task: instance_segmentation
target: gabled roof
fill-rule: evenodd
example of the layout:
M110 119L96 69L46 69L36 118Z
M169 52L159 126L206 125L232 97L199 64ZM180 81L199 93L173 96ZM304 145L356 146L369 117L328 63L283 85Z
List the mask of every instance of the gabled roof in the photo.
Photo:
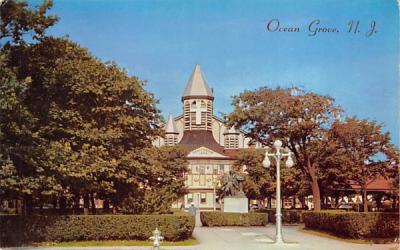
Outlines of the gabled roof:
M179 132L177 128L173 117L172 114L169 114L168 120L166 124L166 127L165 132L168 133L172 133L179 134Z
M190 152L187 156L189 158L216 158L225 159L229 159L227 156L216 152L206 147L202 146Z
M196 64L191 76L185 89L182 98L183 98L191 96L202 96L213 97L213 94L207 83L207 82L202 72L199 64Z
M205 147L217 153L224 155L224 147L217 143L214 138L211 131L201 130L194 130L190 131L185 131L182 138L179 143L181 145L188 149L190 151L192 151L196 149L201 147Z

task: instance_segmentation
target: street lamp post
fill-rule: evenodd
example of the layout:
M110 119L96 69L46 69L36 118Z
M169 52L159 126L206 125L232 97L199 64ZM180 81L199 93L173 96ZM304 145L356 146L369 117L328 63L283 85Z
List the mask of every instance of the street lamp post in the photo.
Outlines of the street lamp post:
M282 224L281 201L280 178L280 162L283 157L288 157L286 162L286 166L290 168L294 165L293 161L291 157L291 152L285 153L281 153L282 142L280 140L276 140L273 144L276 150L275 153L268 153L268 150L266 150L265 155L265 157L263 161L263 165L265 168L269 168L271 164L269 157L273 157L275 159L276 163L276 204L276 237L275 244L284 244L284 242L282 238Z

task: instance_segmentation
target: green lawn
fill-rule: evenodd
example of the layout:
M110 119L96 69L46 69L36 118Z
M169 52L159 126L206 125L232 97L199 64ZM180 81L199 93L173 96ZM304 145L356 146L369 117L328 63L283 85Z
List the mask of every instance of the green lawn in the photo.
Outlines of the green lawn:
M50 242L34 243L33 246L39 246L43 247L44 246L67 247L82 247L105 246L152 246L152 242L150 241L133 241L114 240L110 241L83 241L61 242ZM188 246L197 245L199 242L194 238L193 238L183 241L173 242L163 241L161 242L161 246Z
M305 233L314 235L322 237L328 238L345 242L361 244L387 244L394 243L392 238L381 238L361 239L349 239L340 237L333 234L329 232L316 230L308 229L307 229L302 226L300 226L298 231Z

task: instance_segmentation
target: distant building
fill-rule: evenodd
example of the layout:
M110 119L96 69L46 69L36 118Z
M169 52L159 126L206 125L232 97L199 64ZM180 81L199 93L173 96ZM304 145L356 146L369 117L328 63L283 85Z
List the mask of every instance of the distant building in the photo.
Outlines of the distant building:
M242 132L233 128L226 127L222 119L215 116L213 104L214 100L213 92L208 85L199 65L196 65L181 98L182 104L183 114L174 118L170 114L164 127L165 131L165 138L159 138L152 143L156 146L169 145L174 145L178 144L184 146L189 152L187 156L189 163L189 168L185 176L185 182L190 192L173 206L180 207L182 203L187 207L193 202L198 207L202 210L212 210L214 206L219 207L215 200L215 196L214 189L218 184L223 174L228 173L239 149L248 148L251 143L251 139L245 137ZM261 145L257 143L253 145L258 149Z

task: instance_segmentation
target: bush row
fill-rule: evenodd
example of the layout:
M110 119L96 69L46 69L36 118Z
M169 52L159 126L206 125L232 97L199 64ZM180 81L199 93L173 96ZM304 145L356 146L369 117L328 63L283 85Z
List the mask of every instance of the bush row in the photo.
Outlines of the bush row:
M282 210L282 219L283 223L288 224L298 224L303 222L302 217L302 212L303 214L304 210ZM276 222L276 218L275 213L276 215L276 209L262 209L264 210L260 210L260 212L267 213L268 218L268 222L275 224Z
M190 238L194 229L195 221L192 215L178 215L92 215L46 216L36 216L0 215L0 245L4 246L9 245L20 245L25 243L38 242L87 241L94 240L147 240L152 234L153 230L158 227L165 239L171 241L184 240Z
M268 219L265 213L235 213L213 212L201 212L200 215L201 221L203 226L264 226L268 223Z
M347 238L359 239L360 238L396 238L399 234L399 213L373 213L337 212L325 212L303 212L303 219L306 228L326 231Z

